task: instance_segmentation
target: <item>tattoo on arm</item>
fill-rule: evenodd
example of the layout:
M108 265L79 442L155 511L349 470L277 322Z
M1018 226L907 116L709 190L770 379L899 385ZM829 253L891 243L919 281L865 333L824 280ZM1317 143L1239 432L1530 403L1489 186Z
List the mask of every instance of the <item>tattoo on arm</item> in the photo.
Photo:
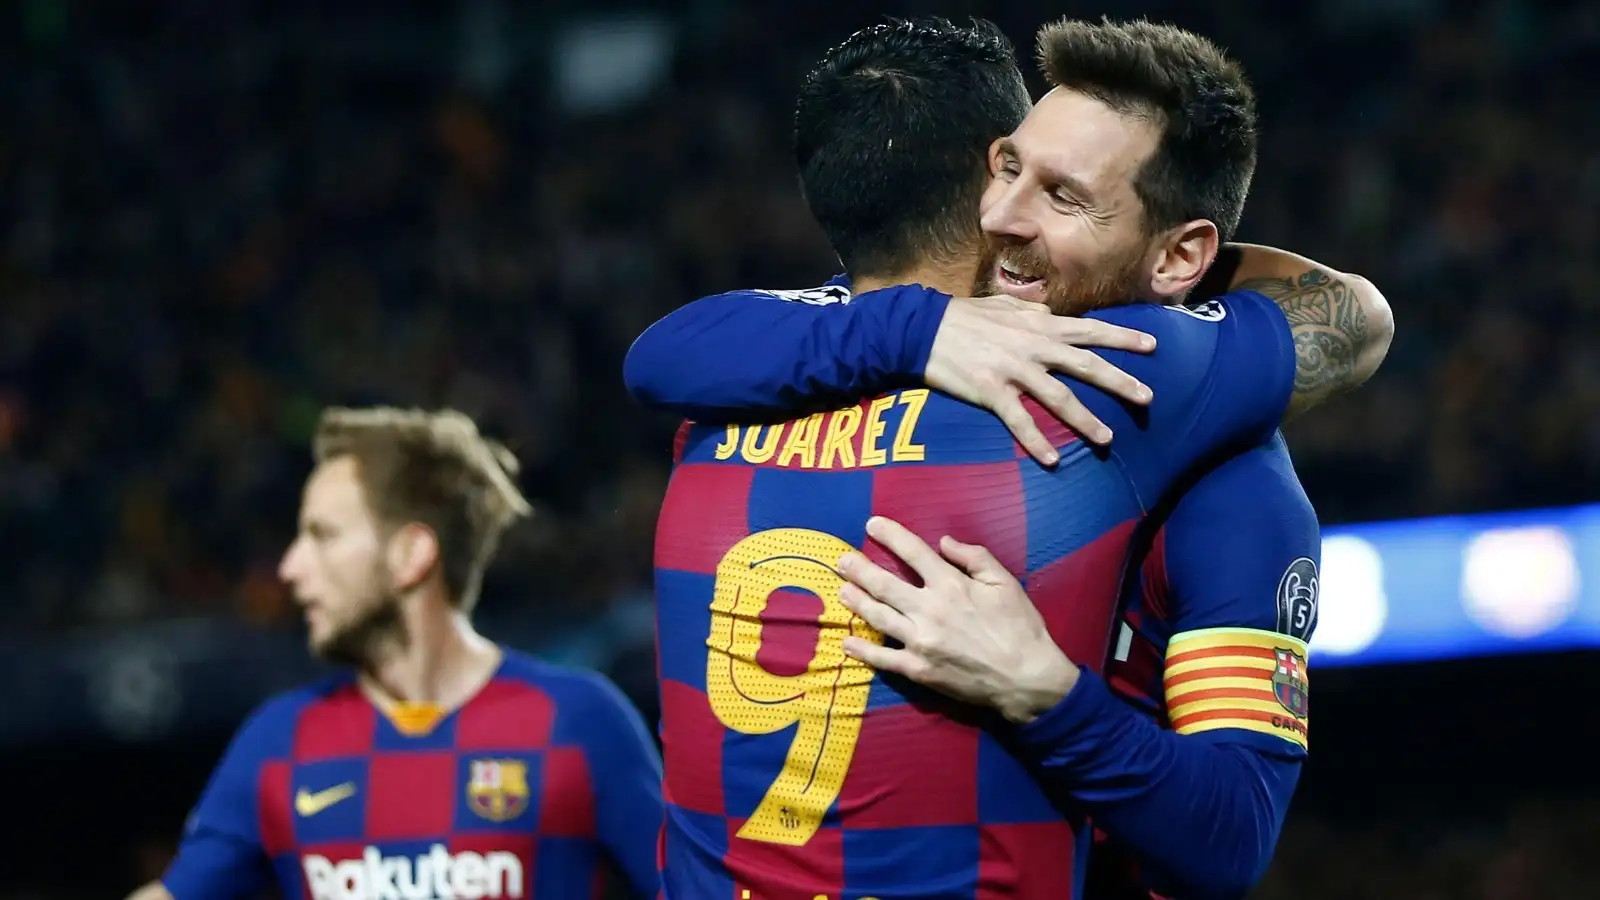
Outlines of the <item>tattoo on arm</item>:
M1274 301L1286 315L1294 339L1296 368L1290 412L1295 413L1316 405L1333 396L1357 387L1361 375L1358 358L1370 339L1367 318L1360 298L1347 282L1321 269L1311 269L1294 278L1263 278L1247 280L1236 285L1234 289L1255 291Z

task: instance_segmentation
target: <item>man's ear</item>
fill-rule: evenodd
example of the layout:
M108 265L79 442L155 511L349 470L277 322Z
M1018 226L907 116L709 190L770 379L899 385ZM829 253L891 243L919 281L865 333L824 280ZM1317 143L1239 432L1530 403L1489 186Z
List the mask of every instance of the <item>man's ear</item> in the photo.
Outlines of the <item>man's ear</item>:
M397 592L403 592L414 588L426 580L439 560L439 547L437 537L431 529L419 523L409 523L398 529L390 536L386 550L386 561L393 582L390 587Z
M1216 258L1220 244L1219 235L1215 224L1209 220L1201 219L1185 223L1169 232L1158 253L1151 275L1151 289L1159 301L1168 303L1179 302L1199 284Z

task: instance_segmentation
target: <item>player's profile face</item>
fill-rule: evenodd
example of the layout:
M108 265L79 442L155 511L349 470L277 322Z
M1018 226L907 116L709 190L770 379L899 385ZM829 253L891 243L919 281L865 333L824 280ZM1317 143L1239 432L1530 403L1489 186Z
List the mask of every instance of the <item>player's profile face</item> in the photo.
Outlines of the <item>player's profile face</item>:
M360 663L372 641L384 636L398 624L397 603L388 589L383 557L385 538L368 506L353 457L338 457L321 463L307 481L303 494L299 530L280 564L279 574L304 612L312 652L336 661Z
M1072 314L1126 302L1146 293L1148 241L1143 229L1143 206L1134 189L1134 178L1159 141L1159 129L1148 119L1121 113L1091 96L1059 87L1041 99L1014 134L996 141L989 152L990 181L980 208L987 247L983 288L1050 305L1058 314Z

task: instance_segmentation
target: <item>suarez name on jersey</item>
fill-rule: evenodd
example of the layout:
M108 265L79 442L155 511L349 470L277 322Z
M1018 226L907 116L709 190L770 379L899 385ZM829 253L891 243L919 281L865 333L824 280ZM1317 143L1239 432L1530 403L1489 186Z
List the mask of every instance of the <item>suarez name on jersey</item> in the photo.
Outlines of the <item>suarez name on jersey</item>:
M660 823L659 772L654 749L636 712L616 688L599 676L567 670L508 652L495 676L461 708L428 722L381 714L349 674L269 700L240 728L193 813L177 857L162 880L175 900L253 897L275 879L284 897L317 900L414 900L599 897L607 861L622 870L640 898L655 895L655 845Z
M1072 659L1098 670L1105 660L1130 540L1149 508L1186 469L1238 441L1259 442L1274 429L1289 392L1292 352L1282 316L1261 297L1245 298L1238 313L1210 318L1154 308L1111 311L1120 323L1155 334L1163 351L1147 361L1130 355L1117 362L1152 387L1158 399L1147 412L1133 412L1079 385L1074 388L1118 434L1112 453L1091 449L1058 422L1047 423L1063 458L1051 469L1032 462L993 415L927 389L904 390L777 424L698 424L687 428L659 520L656 557L667 820L662 849L663 892L668 900L863 900L1017 897L1064 900L1078 895L1088 834L1080 814L1054 800L976 710L939 699L843 655L845 635L883 639L839 603L838 557L855 548L913 578L863 532L870 515L892 517L931 542L946 534L988 547L1024 583L1059 645Z

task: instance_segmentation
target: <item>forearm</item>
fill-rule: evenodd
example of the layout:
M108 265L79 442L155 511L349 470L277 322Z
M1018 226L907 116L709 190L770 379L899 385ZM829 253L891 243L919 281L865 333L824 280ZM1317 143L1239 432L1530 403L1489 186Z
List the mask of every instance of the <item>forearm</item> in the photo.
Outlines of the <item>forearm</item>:
M1227 244L1216 265L1227 275L1228 290L1253 290L1273 300L1283 311L1294 334L1296 353L1295 383L1286 418L1291 418L1338 395L1355 389L1369 379L1384 361L1394 334L1393 313L1387 300L1369 279L1338 271L1303 256L1275 248L1251 244Z
M589 770L595 781L595 828L613 863L624 872L638 898L655 898L660 888L656 854L659 828L663 813L661 761L655 744L636 708L614 684L597 676L590 683L595 692L592 705L580 712L585 723Z
M1246 746L1216 743L1162 729L1146 716L1119 701L1100 678L1085 672L1064 701L1018 732L1020 751L1039 767L1042 779L1086 806L1099 827L1133 850L1150 874L1183 897L1224 899L1244 897L1269 862L1299 770L1299 760L1289 755L1275 757Z
M270 879L267 861L259 845L234 835L200 831L187 836L160 881L147 885L128 900L223 900L234 897L251 897L260 891Z
M671 410L690 418L713 420L737 414L785 412L829 400L848 400L918 380L921 375L950 297L914 285L863 294L852 302L823 305L787 301L761 292L739 292L704 298L684 306L651 326L631 347L624 364L624 379L629 390L641 403Z
M654 898L659 888L656 853L656 844L663 808L659 787L659 772L653 770L636 769L601 777L618 779L621 783L605 786L601 797L597 828L613 863L624 873L636 896L642 898ZM641 775L648 770L654 772L655 784L645 784Z

